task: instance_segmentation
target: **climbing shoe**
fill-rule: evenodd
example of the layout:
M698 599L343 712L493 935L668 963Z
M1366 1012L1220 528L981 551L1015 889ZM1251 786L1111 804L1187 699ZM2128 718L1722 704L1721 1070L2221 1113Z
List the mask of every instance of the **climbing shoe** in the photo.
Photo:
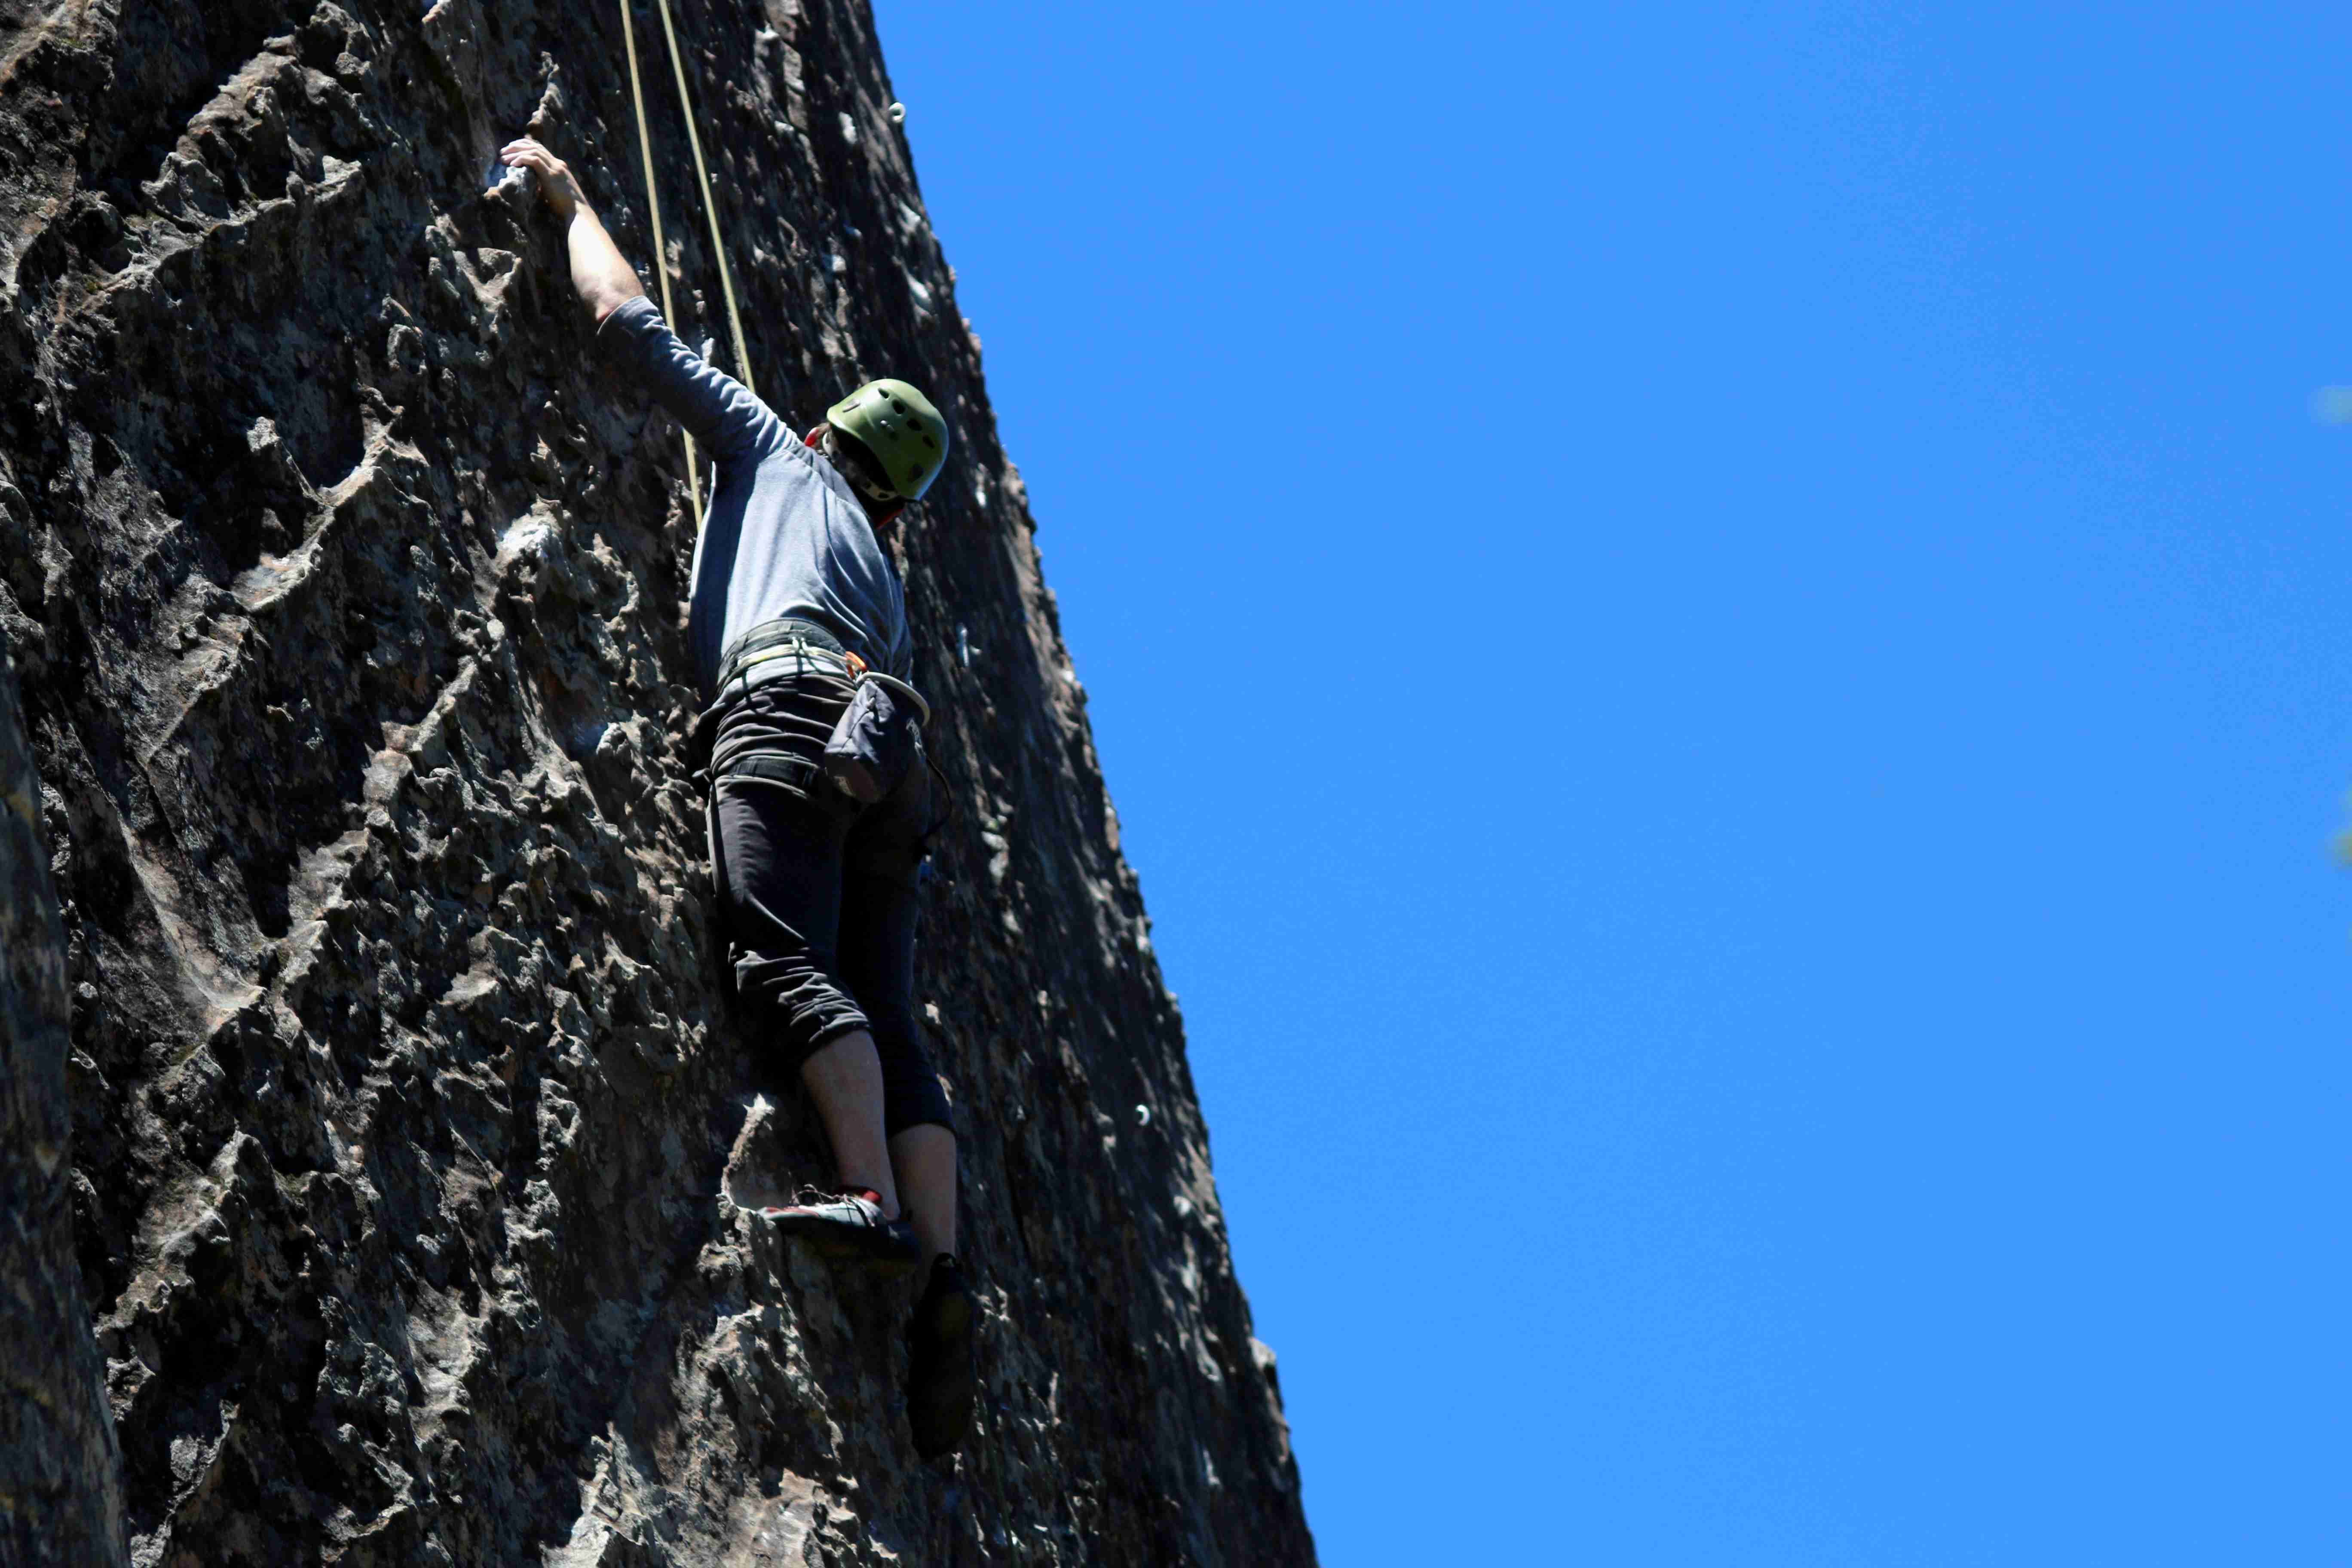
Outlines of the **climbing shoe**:
M835 1190L803 1187L791 1205L762 1207L758 1214L782 1234L805 1239L824 1257L866 1263L890 1273L903 1272L918 1264L921 1253L910 1224L904 1218L890 1220L884 1216L878 1194L870 1189Z
M962 1443L970 1424L976 1385L972 1347L975 1304L953 1256L943 1254L936 1258L908 1328L908 1414L917 1451L926 1460L954 1452Z

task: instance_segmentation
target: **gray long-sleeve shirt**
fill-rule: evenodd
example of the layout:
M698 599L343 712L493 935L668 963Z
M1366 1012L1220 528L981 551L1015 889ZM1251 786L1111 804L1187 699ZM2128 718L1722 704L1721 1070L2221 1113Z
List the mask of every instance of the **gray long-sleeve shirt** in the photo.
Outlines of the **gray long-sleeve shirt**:
M911 679L912 649L901 584L854 489L823 455L808 447L757 395L692 352L670 331L649 298L641 295L611 312L599 330L599 344L709 452L718 468L694 555L688 636L703 702L713 701L721 650L744 632L768 620L790 616L823 626L877 670Z

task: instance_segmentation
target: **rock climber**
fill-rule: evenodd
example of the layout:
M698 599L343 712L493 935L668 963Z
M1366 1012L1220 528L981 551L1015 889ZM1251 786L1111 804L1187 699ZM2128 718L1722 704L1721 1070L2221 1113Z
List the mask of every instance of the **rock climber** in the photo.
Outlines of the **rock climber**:
M880 799L866 805L833 782L822 753L867 671L908 681L913 656L902 587L884 540L907 502L923 496L945 460L949 430L932 404L906 382L870 381L829 407L824 423L800 437L750 390L693 353L667 325L561 159L528 137L502 149L504 164L530 171L546 203L566 225L571 282L597 323L597 346L711 454L718 471L694 556L688 628L710 748L713 882L740 1016L768 1062L798 1074L831 1141L838 1184L755 1212L828 1256L893 1272L927 1269L909 1331L908 1412L918 1450L928 1458L955 1450L967 1429L973 1393L971 1297L956 1258L956 1146L948 1100L919 1039L911 997L919 871L935 820L931 769L919 757Z

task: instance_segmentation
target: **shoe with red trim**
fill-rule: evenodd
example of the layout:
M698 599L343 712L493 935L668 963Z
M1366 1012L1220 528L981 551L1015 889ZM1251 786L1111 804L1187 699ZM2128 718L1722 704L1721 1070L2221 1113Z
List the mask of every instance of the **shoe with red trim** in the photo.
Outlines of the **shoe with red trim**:
M863 1263L888 1273L903 1273L920 1261L920 1249L909 1223L903 1217L893 1221L884 1215L878 1193L869 1189L839 1190L803 1187L791 1205L763 1207L757 1213L782 1233L805 1240L824 1257Z

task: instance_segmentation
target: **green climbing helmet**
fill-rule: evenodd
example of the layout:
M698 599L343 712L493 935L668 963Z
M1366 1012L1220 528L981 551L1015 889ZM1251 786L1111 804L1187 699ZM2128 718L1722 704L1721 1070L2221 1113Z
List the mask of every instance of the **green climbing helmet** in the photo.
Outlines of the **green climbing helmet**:
M870 381L828 409L825 419L834 428L857 440L878 463L893 493L905 500L919 500L933 483L945 460L950 437L946 423L931 402L908 382L888 378Z

